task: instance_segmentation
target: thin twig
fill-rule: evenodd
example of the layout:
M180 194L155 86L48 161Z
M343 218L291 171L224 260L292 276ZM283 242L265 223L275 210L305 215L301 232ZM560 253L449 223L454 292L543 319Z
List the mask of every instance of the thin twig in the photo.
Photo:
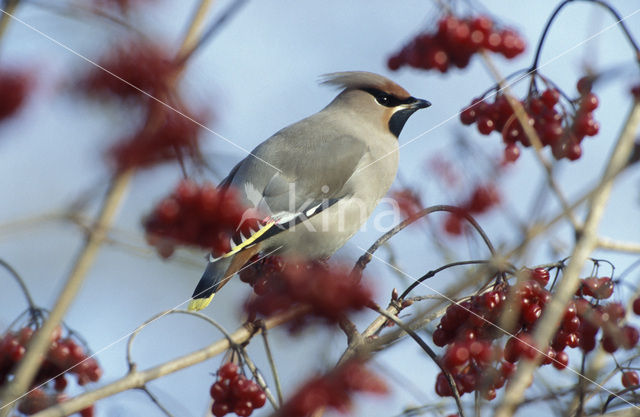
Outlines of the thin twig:
M551 25L562 9L568 4L577 1L584 1L600 5L609 11L615 18L617 22L633 49L636 55L636 60L640 61L640 49L623 21L624 20L620 14L608 4L606 2L599 0L565 0L556 7L547 21L543 30L536 49L535 57L529 72L536 72L537 70L543 44L549 31Z
M109 397L127 390L144 386L148 382L202 362L221 353L226 352L233 344L238 345L246 342L261 331L250 326L242 326L230 335L232 343L225 337L204 348L142 371L135 370L128 373L123 377L102 387L89 391L37 413L32 417L63 417L77 412L103 398ZM304 313L304 308L295 308L264 321L264 327L270 329L281 325L294 319L300 314Z
M266 355L269 363L276 388L278 399L279 406L282 406L283 402L283 398L281 384L279 376L273 355L271 350L266 327L265 328L261 321L261 333L263 340Z
M238 347L243 357L244 361L259 385L263 390L269 401L272 405L275 410L277 411L279 407L268 386L262 375L257 368L244 348Z
M455 381L450 372L443 367L436 353L430 348L428 344L410 328L406 325L398 318L394 314L389 314L385 311L379 308L374 309L381 315L385 316L388 320L392 321L405 332L421 347L440 369L446 377L450 388L453 394L460 416L464 417L464 411L457 388Z
M182 310L177 310L171 309L157 314L147 320L136 328L130 335L127 342L126 353L126 358L130 371L136 368L135 364L132 359L132 348L134 340L141 331L147 326L163 317L173 314L184 314L196 317L208 322L219 330L227 340L229 340L231 346L233 347L231 336L224 327L211 318L203 314L194 311Z
M146 385L139 388L139 389L146 393L147 395L154 404L168 417L174 417L173 415L159 400L148 388Z
M8 271L10 275L12 275L20 287L27 301L30 310L34 312L37 308L32 298L24 281L15 269L8 263L2 259L0 259L0 265L4 267Z
M465 218L474 228L479 233L492 255L496 255L495 249L490 240L484 231L472 216L455 206L443 205L436 205L424 209L412 216L406 219L378 239L357 261L352 271L352 274L357 274L361 272L371 260L374 252L388 240L408 226L418 220L432 213L439 212L447 212L455 214Z
M466 265L482 264L486 265L492 262L488 260L469 260L467 261L460 261L451 263L438 268L434 270L428 272L418 279L413 282L399 297L400 300L404 300L409 293L416 287L424 281L433 277L438 273L449 268L457 266Z
M191 45L189 49L185 50L178 58L177 63L180 66L186 61L198 50L206 43L210 41L214 36L230 18L241 9L241 8L248 0L236 0L213 22L211 23L209 27L200 38L199 40Z

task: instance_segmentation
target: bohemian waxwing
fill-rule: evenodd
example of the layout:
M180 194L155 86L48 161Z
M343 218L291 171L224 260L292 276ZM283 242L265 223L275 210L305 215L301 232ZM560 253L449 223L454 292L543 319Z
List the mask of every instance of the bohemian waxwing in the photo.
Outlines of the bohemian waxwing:
M385 77L367 72L340 72L326 75L323 83L343 89L339 95L321 111L281 130L255 148L251 154L237 164L222 182L219 188L234 187L246 206L256 209L246 213L261 213L258 230L246 237L238 233L231 241L231 251L217 258L209 257L209 263L193 294L189 310L200 310L207 306L216 292L257 252L295 255L309 259L323 259L329 257L360 229L393 182L398 168L398 137L406 121L416 110L431 106L428 101L412 97L405 89Z

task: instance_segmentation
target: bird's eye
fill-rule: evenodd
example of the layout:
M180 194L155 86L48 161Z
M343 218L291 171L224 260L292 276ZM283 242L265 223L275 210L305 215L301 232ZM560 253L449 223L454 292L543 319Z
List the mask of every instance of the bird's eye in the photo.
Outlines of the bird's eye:
M388 94L383 93L376 95L376 97L375 97L379 104L383 105L387 105L390 101L390 97Z

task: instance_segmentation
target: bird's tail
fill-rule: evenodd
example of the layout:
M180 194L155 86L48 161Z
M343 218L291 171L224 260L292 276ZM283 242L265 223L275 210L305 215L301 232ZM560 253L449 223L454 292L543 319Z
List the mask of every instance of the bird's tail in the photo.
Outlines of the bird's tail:
M231 276L225 277L231 263L232 257L215 260L215 262L209 262L202 276L195 289L188 307L189 311L197 311L203 309L208 306L216 292Z
M216 292L230 280L234 274L241 270L246 263L260 250L261 245L257 244L247 248L238 253L233 254L233 256L227 256L219 258L212 262L209 262L192 296L192 299L189 304L188 309L192 311L198 311L208 306Z

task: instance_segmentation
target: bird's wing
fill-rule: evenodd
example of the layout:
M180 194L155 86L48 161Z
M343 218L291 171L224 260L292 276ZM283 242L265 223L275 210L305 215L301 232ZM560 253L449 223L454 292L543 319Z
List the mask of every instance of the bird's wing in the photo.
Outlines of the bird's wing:
M255 208L267 217L259 219L258 228L247 237L239 233L231 239L231 251L221 257L229 257L247 248L251 247L316 215L351 194L353 190L346 186L349 180L367 153L369 147L362 141L350 135L328 135L312 141L294 139L283 131L262 144L250 155L238 164L223 184L235 186L243 196L247 205Z

